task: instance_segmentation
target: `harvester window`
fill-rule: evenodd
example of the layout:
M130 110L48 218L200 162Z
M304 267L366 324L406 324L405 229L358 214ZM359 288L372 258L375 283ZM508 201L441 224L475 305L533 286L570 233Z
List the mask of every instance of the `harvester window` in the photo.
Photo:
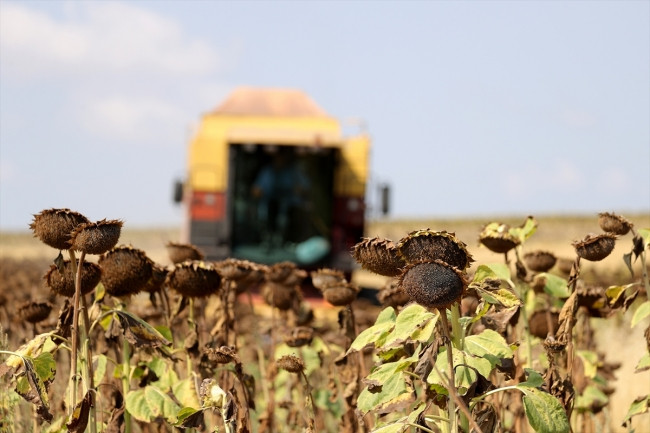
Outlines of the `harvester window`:
M335 156L333 152L292 146L270 146L258 145L255 151L234 144L231 148L231 162L234 167L230 181L234 197L231 213L233 232L233 255L255 261L271 263L283 260L304 261L296 251L307 242L322 246L330 242L333 200L332 193ZM327 254L326 250L316 248L319 255Z

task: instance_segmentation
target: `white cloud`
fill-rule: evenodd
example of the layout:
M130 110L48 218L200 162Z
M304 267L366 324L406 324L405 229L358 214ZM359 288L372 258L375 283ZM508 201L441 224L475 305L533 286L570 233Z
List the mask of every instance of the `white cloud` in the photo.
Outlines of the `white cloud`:
M618 167L608 167L599 180L599 185L602 190L607 193L617 193L625 191L632 186L629 176L625 171Z
M16 171L12 163L5 160L0 160L0 181L5 182L12 181L16 176Z
M569 126L577 128L587 128L593 126L598 122L596 116L584 110L576 109L564 109L560 114L560 118L563 123Z
M218 64L217 54L205 41L189 37L176 22L131 4L116 2L68 2L64 18L58 19L21 4L4 2L0 16L0 48L3 54L3 69L15 76L50 76L54 73L78 75L97 73L137 73L178 76L183 75L204 75L215 71Z
M164 136L169 129L182 130L182 122L186 117L185 113L167 101L153 98L113 95L105 98L99 98L91 102L81 114L85 128L95 134L126 140L141 140L158 136Z
M539 164L531 166L524 166L510 171L504 174L501 181L502 187L505 192L510 198L517 199L521 199L525 198L531 194L542 193L561 193L576 192L582 189L586 183L585 177L581 169L572 162L568 160L557 160L553 161L549 161L547 165L543 165Z

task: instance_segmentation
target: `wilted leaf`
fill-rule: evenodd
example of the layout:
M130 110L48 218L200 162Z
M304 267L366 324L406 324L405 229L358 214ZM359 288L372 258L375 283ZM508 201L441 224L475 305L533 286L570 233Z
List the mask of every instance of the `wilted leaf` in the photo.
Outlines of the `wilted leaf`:
M486 290L483 288L477 288L476 291L487 303L492 304L501 305L507 308L509 308L521 305L521 302L517 296L512 290L505 288L499 288L496 290Z
M197 428L201 426L203 422L203 410L197 409L190 407L184 407L178 412L177 417L177 422L172 425L182 428Z
M423 404L421 404L407 416L399 418L398 420L394 421L389 424L378 427L370 433L403 433L410 427L417 423L420 416L427 406Z
M416 353L408 358L404 358L394 362L389 362L381 365L375 369L372 373L367 376L365 380L375 383L379 385L383 385L390 378L394 376L401 376L400 372L411 366L418 361L418 354Z
M0 368L0 376L1 376L11 369L19 369L23 364L23 357L36 357L41 353L43 346L50 336L49 332L44 334L40 334L21 346L15 351L16 355L11 355L7 358L2 366L5 368Z
M24 357L24 372L20 374L22 377L17 381L16 388L16 392L29 402L33 403L37 409L37 413L47 421L51 423L53 416L49 411L49 400L47 391L47 385L54 376L55 362L53 367L51 366L54 361L51 353L45 353L40 355L46 357L39 362L39 371L37 372L34 362L35 360L29 357ZM50 379L46 381L42 380L40 374Z
M195 389L193 380L187 379L188 378L181 380L172 385L172 391L174 395L180 404L185 407L200 407L200 403Z
M364 414L372 410L379 414L387 413L388 411L396 409L411 402L413 398L413 390L409 381L405 380L401 374L396 374L386 380L383 384L381 392L375 393L370 393L367 389L363 389L359 395L357 401L357 407L360 412Z
M517 386L518 389L524 393L523 402L526 415L531 426L536 432L543 433L565 433L570 431L569 422L565 411L558 399L547 393L531 387L523 386Z
M145 346L154 348L162 346L167 346L172 343L164 337L153 327L141 319L123 310L115 311L117 315L125 337L129 343L137 347Z
M89 414L92 403L92 396L91 391L87 391L84 397L75 407L72 414L70 419L66 425L70 433L83 433L87 426L89 418Z

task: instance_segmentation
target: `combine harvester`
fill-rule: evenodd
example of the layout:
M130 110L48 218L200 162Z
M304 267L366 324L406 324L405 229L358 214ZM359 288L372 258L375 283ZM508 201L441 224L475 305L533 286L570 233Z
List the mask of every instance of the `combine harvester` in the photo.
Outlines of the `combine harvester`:
M356 266L349 252L364 234L370 139L364 132L352 137L343 137L340 123L326 113L301 91L288 89L241 88L236 90L213 111L204 115L196 132L189 145L188 171L186 181L176 183L175 200L183 203L186 211L182 242L190 243L201 249L210 261L232 257L268 264L291 260L306 270L324 267L336 268L350 276ZM384 187L382 210L387 213L388 188Z

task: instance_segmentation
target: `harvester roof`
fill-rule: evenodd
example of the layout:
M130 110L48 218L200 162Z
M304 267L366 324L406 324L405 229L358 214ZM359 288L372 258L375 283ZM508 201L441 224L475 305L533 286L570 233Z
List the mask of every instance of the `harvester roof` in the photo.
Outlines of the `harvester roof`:
M232 92L211 114L258 116L312 117L329 117L327 113L321 108L305 93L299 90L291 89L244 87L240 87Z
M241 87L233 91L211 114L222 115L270 116L297 117L329 117L327 113L316 104L308 95L301 91L293 89Z

